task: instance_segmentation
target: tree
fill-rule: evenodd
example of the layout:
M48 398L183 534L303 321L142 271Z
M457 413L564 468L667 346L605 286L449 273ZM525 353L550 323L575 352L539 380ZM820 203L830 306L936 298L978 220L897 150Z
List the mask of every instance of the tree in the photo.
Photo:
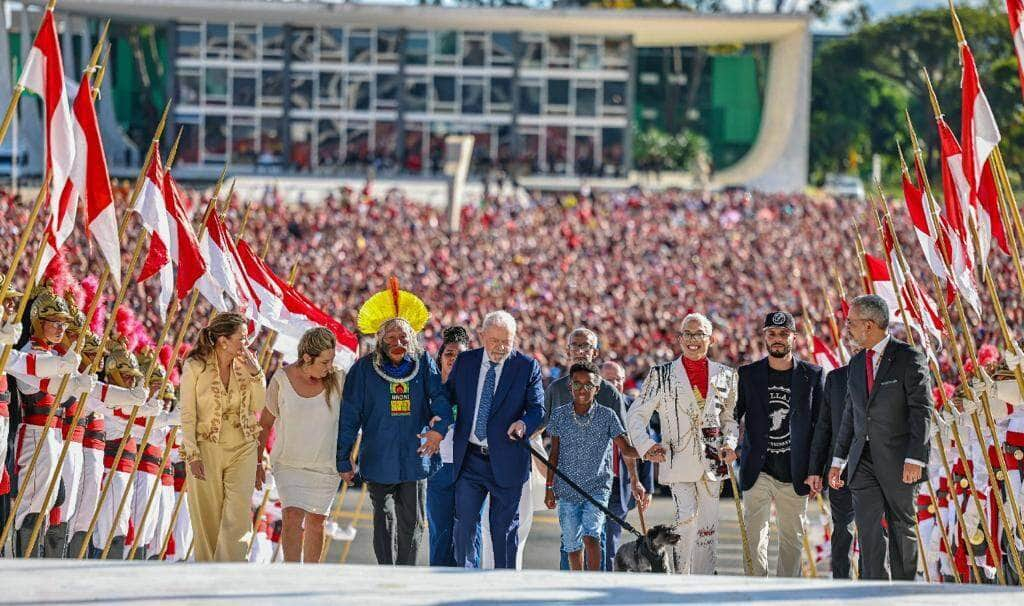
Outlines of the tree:
M899 15L863 27L849 37L822 46L815 59L812 87L811 173L819 177L825 172L844 169L844 162L851 148L867 159L876 152L889 158L889 169L897 168L895 140L909 141L902 111L907 107L924 146L932 171L937 165L937 133L922 70L927 68L946 119L955 132L959 132L961 70L955 37L948 10L935 9ZM978 64L983 86L1005 136L1024 135L1017 119L1021 111L1021 97L1005 13L984 9L960 8L958 12ZM1010 157L1006 164L1015 165Z

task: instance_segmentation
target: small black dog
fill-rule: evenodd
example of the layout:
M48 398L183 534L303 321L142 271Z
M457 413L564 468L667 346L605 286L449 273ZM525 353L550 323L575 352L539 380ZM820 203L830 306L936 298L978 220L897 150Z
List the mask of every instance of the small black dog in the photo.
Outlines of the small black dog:
M658 525L649 529L645 536L635 541L623 544L617 551L614 562L616 571L670 573L671 569L668 549L681 541L681 536L674 532L674 527L667 525Z

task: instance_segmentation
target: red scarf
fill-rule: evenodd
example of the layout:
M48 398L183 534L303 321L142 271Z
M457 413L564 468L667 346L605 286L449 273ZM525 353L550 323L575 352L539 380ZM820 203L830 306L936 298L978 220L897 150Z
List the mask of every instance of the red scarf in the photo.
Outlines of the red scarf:
M709 371L709 363L707 357L702 358L701 360L695 361L683 356L681 360L691 386L697 388L702 398L706 398L708 393Z

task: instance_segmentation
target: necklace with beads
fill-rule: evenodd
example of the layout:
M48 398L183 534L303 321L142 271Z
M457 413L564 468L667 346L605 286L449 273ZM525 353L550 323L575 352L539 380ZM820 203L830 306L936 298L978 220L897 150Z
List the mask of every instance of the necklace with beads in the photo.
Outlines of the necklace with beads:
M406 383L412 380L418 373L420 363L418 358L413 358L413 366L411 372L405 377L394 378L387 374L381 367L376 357L373 358L372 364L375 371L381 378L388 382L393 384L400 383Z
M579 415L573 408L572 418L576 425L580 427L586 427L590 425L594 417L593 413L594 409L592 404L588 412L584 415ZM583 420L580 419L585 419L585 423Z

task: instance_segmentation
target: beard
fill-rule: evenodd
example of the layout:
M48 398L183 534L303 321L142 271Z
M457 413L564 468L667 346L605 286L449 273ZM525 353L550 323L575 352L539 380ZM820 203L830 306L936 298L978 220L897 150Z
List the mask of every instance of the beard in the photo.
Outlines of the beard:
M791 347L787 345L774 345L769 347L769 355L774 358L784 358L788 356L792 351Z

